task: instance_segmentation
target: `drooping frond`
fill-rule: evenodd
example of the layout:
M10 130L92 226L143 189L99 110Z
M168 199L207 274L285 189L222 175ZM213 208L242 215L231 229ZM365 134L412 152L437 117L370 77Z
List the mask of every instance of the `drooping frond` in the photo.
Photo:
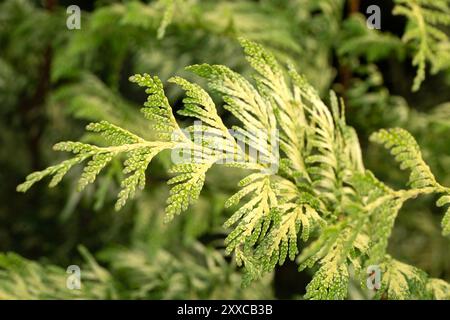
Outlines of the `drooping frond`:
M299 257L299 270L319 264L320 268L314 275L313 279L307 286L307 292L305 297L313 300L322 299L327 299L338 300L346 298L350 273L349 269L351 264L359 270L360 264L358 261L358 255L367 249L367 242L362 234L360 234L363 220L357 221L349 220L336 226L331 226L325 229L318 239L305 249Z
M369 240L364 231L368 216L362 208L347 209L352 211L352 214L345 218L339 223L326 227L317 239L308 247L304 249L298 259L299 265L299 270L316 265L320 265L319 269L315 274L312 281L307 287L307 292L306 297L312 299L344 299L347 295L347 289L350 276L351 265L355 273L359 273L361 268L360 258L367 254L369 246Z
M450 300L450 284L444 280L432 278L433 279L429 279L426 285L426 288L430 295L429 299L444 300Z
M403 263L394 259L387 257L385 262L380 265L381 271L381 284L380 288L377 292L375 298L381 299L404 300L419 299L423 297L426 291L427 277L425 273L417 268Z
M125 130L104 121L99 123L92 123L87 126L87 130L98 133L103 136L110 146L104 147L78 142L62 142L55 145L54 150L63 151L74 153L74 157L41 171L35 172L27 176L26 181L17 187L18 191L23 192L27 191L33 184L41 180L47 176L52 176L49 186L53 187L57 185L68 171L75 165L90 159L84 168L78 183L78 187L81 192L89 183L93 183L102 169L109 164L113 158L124 154L126 158L124 165L123 173L128 176L121 183L122 190L120 191L116 205L117 211L124 205L128 198L133 198L137 188L143 189L145 185L145 172L149 163L157 153L172 146L172 142L148 142Z
M226 222L224 226L229 227L237 223L237 227L229 234L226 241L228 253L232 251L241 244L245 243L247 247L251 247L257 242L260 237L263 238L269 227L272 219L273 212L271 209L277 206L277 200L276 195L271 184L270 176L262 174L253 174L255 175L243 179L240 184L243 188L236 194L227 201L226 205L230 206L238 202L242 198L247 195L251 195L250 200L236 211Z
M307 166L307 172L311 179L311 184L314 190L319 197L329 205L328 211L335 212L342 204L342 198L337 191L343 188L343 183L349 171L358 170L363 170L359 144L354 131L345 124L345 119L343 105L339 103L335 95L332 91L330 97L331 106L330 108L324 103L317 92L307 81L303 76L299 75L296 71L291 69L289 73L294 84L294 94L300 102L305 111L307 119L308 125L305 131L305 149L304 160Z
M448 193L443 195L438 199L436 203L438 207L446 206L447 204L447 208L441 223L443 231L443 235L445 236L450 235L450 193Z
M380 144L383 144L391 153L400 164L400 169L408 169L411 171L409 179L409 185L413 188L418 188L431 187L436 185L436 181L429 167L422 158L420 148L412 135L404 129L398 128L383 130L381 130L371 135L371 140Z
M231 216L225 224L226 228L236 224L236 228L229 235L226 240L228 253L242 245L241 257L247 254L247 258L242 258L244 264L249 263L251 269L256 269L251 277L258 278L262 271L268 272L272 270L278 262L281 266L288 256L290 260L294 260L298 253L297 244L299 239L307 241L311 233L318 227L324 226L325 222L319 215L320 205L317 199L305 192L299 192L293 183L279 177L270 177L261 173L255 173L243 179L240 183L241 189L226 202L226 207L236 204L247 195L250 199Z
M181 115L192 117L197 119L200 123L194 123L193 126L186 128L187 134L191 136L191 144L178 146L174 149L175 152L180 151L185 154L177 161L170 171L179 174L167 182L174 185L171 190L166 211L169 220L175 215L186 209L188 205L198 198L204 182L206 171L215 163L237 163L245 167L245 161L247 157L241 146L239 146L236 140L231 134L218 115L215 105L208 93L199 86L188 81L180 77L174 77L168 80L182 87L186 92L186 98L183 99L184 108L177 112Z
M187 164L181 164L173 166L170 171L172 173L177 173L178 175L172 178L168 182L169 185L173 185L170 191L170 195L167 200L166 215L166 221L170 221L174 216L186 210L190 204L197 200L203 187L205 179L206 172L212 165L216 161L213 159L203 163Z
M241 43L244 48L247 59L252 66L259 74L255 78L263 92L272 100L275 106L277 120L281 131L280 138L280 147L290 160L293 171L301 172L308 178L303 157L305 140L305 129L307 125L303 108L297 105L301 103L299 97L295 97L287 82L282 69L273 55L269 52L263 49L261 45L242 39Z
M296 258L298 251L297 244L300 239L304 242L308 240L312 232L318 227L324 227L325 221L321 218L316 210L306 203L302 205L298 203L293 205L285 204L281 205L277 208L279 211L278 215L271 230L258 247L256 252L258 257L263 257L263 263L266 271L270 271L274 268L276 263L282 265L287 257L292 261Z
M272 55L256 44L248 41L241 40L249 62L258 73L255 77L256 89L244 79L230 70L221 66L199 65L188 68L197 74L208 79L210 87L222 94L228 110L241 120L246 130L256 131L264 127L271 128L277 124L281 131L280 138L280 147L287 157L285 162L289 168L284 168L292 173L295 183L288 187L289 183L278 177L255 178L229 201L234 202L248 194L255 194L230 219L225 226L229 226L241 220L227 238L229 251L243 243L243 254L250 254L253 265L257 260L265 271L271 270L277 263L283 263L286 257L295 258L297 250L297 233L306 242L312 229L325 223L320 216L329 209L320 197L336 206L341 202L334 195L339 188L348 169L362 170L361 156L358 143L353 131L345 125L345 120L336 98L332 99L333 111L330 111L313 88L299 75L293 70L290 71L290 82ZM251 132L246 136L255 139ZM269 115L276 114L275 120ZM248 249L255 246L255 251ZM306 192L300 189L306 187ZM270 201L264 200L269 196Z
M442 27L450 26L450 4L448 0L396 0L396 5L393 11L394 14L403 15L408 19L408 25L402 40L406 43L411 43L414 47L416 51L413 58L413 65L417 67L417 74L414 80L413 91L418 91L425 77L427 63L431 63L431 72L435 73L450 66L450 39Z
M367 265L380 263L386 254L387 246L395 220L403 202L397 199L395 192L377 179L369 170L363 174L359 173L352 176L351 184L355 192L353 201L363 206L367 216L367 224L365 232L369 240L367 254L368 258Z
M424 161L421 154L420 148L412 135L405 130L398 128L393 129L381 130L375 133L371 136L371 140L384 145L386 148L390 149L391 153L400 164L400 169L408 169L411 171L408 184L413 188L410 193L406 192L399 192L400 204L407 199L421 193L433 193L442 194L437 202L437 206L443 206L450 203L450 192L449 188L441 186L436 180L428 165ZM448 208L442 220L443 235L450 235L450 211Z

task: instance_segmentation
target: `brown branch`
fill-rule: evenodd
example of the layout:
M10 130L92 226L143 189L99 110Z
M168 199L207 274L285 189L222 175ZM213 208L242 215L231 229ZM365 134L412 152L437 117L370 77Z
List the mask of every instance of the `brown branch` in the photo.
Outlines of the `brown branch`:
M346 94L345 94L349 87L352 76L352 74L351 69L347 66L343 65L339 65L339 82L340 82L342 86L342 90L341 94L343 97L345 101L346 99ZM348 16L350 16L358 12L359 12L360 6L360 0L349 0L348 5L348 12L347 10Z
M349 8L349 14L352 14L358 12L360 7L360 0L350 0L348 4Z
M26 140L31 159L31 165L33 170L39 169L40 165L40 158L39 145L43 130L43 117L42 106L45 104L48 93L50 89L50 80L53 52L51 43L49 43L43 53L43 57L42 62L39 68L37 83L34 93L30 96L23 97L19 108L21 113L22 123L27 134ZM57 4L57 0L46 0L44 6L48 11L53 12Z

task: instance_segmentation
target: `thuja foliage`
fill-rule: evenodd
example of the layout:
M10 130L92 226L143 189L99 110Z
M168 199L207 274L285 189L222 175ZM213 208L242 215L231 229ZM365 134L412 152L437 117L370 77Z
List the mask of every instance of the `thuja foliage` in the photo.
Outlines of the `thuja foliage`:
M444 28L450 26L450 1L446 0L396 0L397 5L394 9L393 14L406 16L408 20L408 25L402 38L403 41L414 46L414 55L412 63L417 67L417 74L413 86L413 90L417 91L425 78L426 70L426 64L430 62L432 74L449 67L450 63L450 40Z
M445 281L429 278L425 272L396 260L386 253L390 235L399 211L406 201L421 195L438 194L437 206L447 207L442 222L443 235L450 235L450 188L440 185L423 159L419 146L411 134L400 128L381 130L371 135L371 140L388 148L401 168L410 172L406 189L394 190L376 178L363 164L359 142L355 130L346 124L344 105L332 91L327 105L307 80L290 65L280 65L272 54L257 43L241 39L246 57L255 72L251 81L222 65L201 64L190 66L187 70L205 79L210 89L222 97L225 107L241 124L232 128L235 134L231 134L219 115L212 98L202 87L181 77L172 77L169 82L182 88L186 93L179 115L201 121L185 128L179 127L160 78L146 74L132 76L130 80L146 90L148 97L141 111L151 124L158 138L149 140L106 121L88 124L87 130L102 137L105 144L97 145L74 141L57 143L53 149L73 153L72 157L44 170L30 174L16 190L24 192L41 179L51 176L50 187L55 187L73 166L83 163L84 168L78 183L79 191L94 182L101 171L116 158L123 160L123 177L115 208L119 210L145 186L147 167L154 157L165 150L171 150L174 155L188 154L177 159L169 171L174 175L168 182L171 187L165 212L167 222L184 211L199 198L207 172L214 165L247 169L251 172L239 182L240 190L225 202L234 212L224 225L230 231L225 240L227 254L232 254L237 264L245 269L244 285L257 281L287 259L296 260L300 270L311 268L315 274L307 288L306 299L343 299L347 297L350 278L359 279L364 287L367 267L375 264L382 270L381 286L376 292L375 299L441 299L450 297L450 286Z
M190 250L179 251L176 255L166 250L158 250L156 254L152 254L145 246L137 246L133 248L112 248L102 254L111 264L108 270L100 266L84 246L78 247L84 261L80 268L82 279L77 290L71 289L67 285L76 285L64 268L53 265L36 263L13 253L0 254L0 299L187 299L225 299L229 298L238 299L269 299L273 297L268 285L271 279L270 275L242 291L240 284L240 276L233 264L229 264L219 252L205 247L195 242Z
M84 247L80 247L80 251L87 262L86 265L83 286L78 287L79 290L72 290L67 287L68 275L65 270L57 266L51 265L43 265L26 259L14 253L0 254L0 299L29 299L106 299L117 298L117 294L111 280L111 276L106 270L99 266L90 254Z

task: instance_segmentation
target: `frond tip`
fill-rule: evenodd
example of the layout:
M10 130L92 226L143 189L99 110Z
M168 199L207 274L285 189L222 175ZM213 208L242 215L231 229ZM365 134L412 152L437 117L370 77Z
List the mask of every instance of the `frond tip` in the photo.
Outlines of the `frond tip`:
M87 126L87 130L100 134L110 146L103 147L79 142L68 141L59 143L54 146L54 150L70 152L74 154L73 158L61 162L42 171L35 172L27 176L26 181L16 187L18 192L26 192L32 185L48 176L52 176L49 186L52 187L56 186L73 166L81 163L88 159L90 159L84 168L78 183L78 190L81 191L89 184L94 182L101 170L111 162L113 158L117 157L123 153L126 158L123 164L123 173L127 176L121 183L121 190L119 193L115 208L118 210L125 204L128 198L134 197L137 188L143 189L145 185L145 172L148 165L155 155L165 149L172 147L172 142L152 142L146 141L130 132L104 121L97 123L92 123Z
M333 264L332 266L328 265L324 265L316 272L312 281L308 284L306 298L313 300L344 300L347 296L348 284L349 276L347 268L345 265L339 265Z
M443 235L446 236L450 235L450 194L445 194L438 199L436 203L437 206L440 207L448 205L447 209L445 213L441 223L443 231Z
M425 79L426 67L427 63L431 64L431 73L436 73L449 67L450 65L450 54L448 48L450 42L450 38L441 28L450 26L450 9L448 0L396 0L397 3L392 13L405 16L408 20L408 24L405 32L402 38L403 42L410 44L415 50L412 63L417 69L417 74L414 80L412 90L415 91L419 90L422 83Z
M384 130L383 129L371 135L370 140L382 144L386 147L400 164L400 168L404 170L407 169L411 170L409 181L409 185L414 188L420 188L436 186L436 180L429 167L422 158L420 148L412 135L404 129L398 128Z
M377 291L376 298L381 299L403 300L420 299L426 291L427 275L419 269L396 260L387 256L387 260L380 266L382 271L380 290Z
M450 40L447 33L440 29L450 26L450 9L448 0L396 0L397 3L393 10L393 14L402 15L408 19L408 24L402 39L405 43L411 44L415 50L413 58L412 65L417 67L417 73L413 85L412 90L417 91L425 79L427 62L431 64L431 72L436 73L449 67L450 65L450 54L448 48L450 44Z

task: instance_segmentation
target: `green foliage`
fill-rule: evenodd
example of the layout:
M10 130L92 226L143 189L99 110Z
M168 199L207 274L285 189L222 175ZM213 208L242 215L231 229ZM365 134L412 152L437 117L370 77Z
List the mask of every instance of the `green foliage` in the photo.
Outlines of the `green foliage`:
M438 279L428 278L426 274L421 270L417 268L400 262L387 256L386 262L381 265L384 275L382 279L380 288L377 292L375 297L379 299L412 300L410 299L429 299L448 300L450 292L450 288L448 283Z
M29 300L44 299L106 299L117 298L116 292L111 282L111 278L110 274L96 263L84 247L80 247L80 251L87 262L86 268L82 272L82 287L78 290L72 290L67 287L68 275L65 270L59 267L50 265L42 265L24 258L14 253L8 253L0 255L0 299L25 299Z
M422 297L423 298L426 291L427 276L424 272L416 268L392 259L388 259L381 267L383 271L383 275L380 289L377 292L376 297L383 299L406 300L417 299Z
M143 189L145 185L145 172L149 163L155 155L164 149L170 147L171 143L155 142L148 142L130 132L113 125L105 121L98 123L93 123L87 126L87 130L98 133L104 137L107 142L111 144L109 147L99 147L92 145L79 142L62 142L55 145L54 150L70 152L77 156L50 167L45 170L30 174L25 182L17 187L18 191L25 192L35 183L41 180L47 176L53 176L49 186L53 187L57 185L63 177L73 166L86 160L91 159L84 168L83 172L78 183L78 189L81 191L90 183L94 182L97 176L104 167L116 156L120 154L126 154L126 158L123 171L124 175L129 175L121 182L122 189L119 193L116 208L118 210L124 205L128 198L134 197L136 188Z
M159 28L158 26L157 34L157 38L159 39L163 38L167 27L171 22L173 18L174 11L176 7L176 1L174 0L165 0L161 1L165 6L165 8L163 16Z
M437 183L429 167L424 161L421 154L420 149L415 140L408 132L397 127L396 129L382 130L372 135L372 140L383 144L390 149L395 158L400 164L400 169L408 169L411 171L408 184L412 187L411 194L428 193L434 192L443 194L437 202L437 206L443 206L450 203L450 198L448 194L450 190ZM443 234L447 236L450 232L449 227L449 212L448 209L442 221ZM405 191L405 197L411 197Z
M450 9L448 0L396 0L397 4L393 12L394 14L406 16L408 20L408 26L403 36L402 40L406 43L411 43L415 48L415 52L412 64L417 67L417 74L413 86L413 91L417 91L425 78L427 62L431 64L431 72L436 73L441 70L447 69L450 65L450 56L449 52L450 40L447 34L441 28L450 25Z
M314 299L372 298L366 287L365 270L369 265L381 265L383 286L374 297L382 299L448 299L448 282L427 276L419 267L434 277L449 280L448 239L450 232L450 190L448 144L449 114L445 102L448 83L448 1L398 1L394 13L405 16L408 21L403 40L388 32L398 28L383 17L383 31L367 29L363 18L342 0L236 1L217 0L95 1L91 12L82 11L82 31L68 31L64 26L66 11L61 4L50 11L29 0L7 0L0 4L0 38L1 164L0 247L23 254L49 258L36 263L6 254L3 261L23 260L24 268L1 267L0 295L9 298L133 298L137 299L186 298L271 298L272 273L284 273L284 268L275 268L290 259L298 262L303 275L314 275L305 298ZM95 256L106 264L100 275L89 270L99 270L91 258L82 267L90 276L81 292L64 291L65 270L48 264L71 265L75 245L81 242L97 251ZM24 192L38 181L49 177L51 187L61 182L59 190L32 190L25 200L11 188L25 173L56 161L45 146L58 139L76 140L57 144L55 149L72 153L69 159L29 176L17 189ZM365 143L370 133L384 127L405 127L376 132L371 140L388 147L403 168L410 171L408 189L401 190L403 174L382 158L379 147ZM418 70L413 89L423 86L420 94L412 96L404 85L412 79L401 63L405 56L411 56ZM145 97L125 79L136 72L131 79L149 95L140 113L137 106ZM240 273L221 253L232 254L243 274L244 289L239 288ZM248 63L237 52L239 36L253 41L241 40ZM427 66L440 74L422 83ZM80 123L93 122L82 137ZM445 211L440 227L440 211L434 209L433 201ZM344 99L346 107L331 91L331 87ZM119 213L109 212L114 199ZM125 247L109 249L111 241ZM203 78L192 83L192 72ZM197 239L208 244L206 248L193 242ZM208 83L209 93L201 87ZM11 287L21 288L17 295Z
M442 221L443 234L445 235L449 235L450 233L450 209L448 206L444 217ZM442 207L442 206L450 204L450 197L448 194L440 197L437 202L437 206Z
M438 186L430 169L423 159L421 154L420 149L415 140L408 132L400 128L394 128L396 129L385 130L381 130L375 133L371 136L371 140L380 144L384 144L386 148L390 149L392 155L395 156L396 161L400 163L400 168L404 170L408 169L411 171L408 184L413 188L419 189L420 188L431 187Z
M177 256L165 250L160 250L154 255L141 245L131 249L112 248L102 253L103 259L110 263L109 271L99 265L83 246L79 248L85 262L80 267L80 289L71 289L67 288L68 273L62 268L44 263L40 264L26 259L13 253L0 254L0 299L7 299L128 299L172 299L189 298L193 299L210 298L222 299L231 297L237 299L269 299L273 296L267 287L271 278L266 276L261 282L243 290L240 285L241 277L233 265L228 264L219 252L195 242L192 250L181 251L181 255Z
M361 56L365 57L370 62L381 60L389 56L394 52L398 57L402 58L405 52L401 40L393 35L386 32L381 32L375 29L372 30L367 27L365 17L358 15L354 15L344 21L339 47L337 48L337 52L339 55L356 57Z
M126 299L204 299L208 298L215 299L223 299L231 297L235 299L272 299L272 292L268 287L271 277L267 277L245 289L241 288L241 277L233 264L229 264L224 258L220 251L205 247L198 243L194 243L189 250L179 250L175 253L163 250L153 253L142 244L131 249L119 248L113 248L102 253L103 259L111 263L110 268L112 273L117 275L116 280L120 284L122 297Z
M448 283L442 280L438 279L431 279L427 282L427 286L426 288L430 294L430 298L432 299L443 300L449 300L450 298L450 287Z
M237 136L231 135L217 113L213 100L202 88L178 76L169 81L187 91L180 114L202 121L201 126L195 123L183 131L176 121L160 80L147 74L132 76L130 80L145 88L148 98L141 111L150 120L157 135L157 141L148 141L128 131L104 121L91 124L86 129L101 135L107 143L106 147L76 142L58 143L54 149L72 152L75 156L45 170L31 174L24 183L18 186L18 191L26 191L36 182L48 175L54 175L50 185L55 186L72 166L90 158L82 173L79 183L80 189L94 181L100 170L119 154L126 154L123 172L127 177L122 180L116 208L120 209L129 197L133 197L136 188L144 188L146 167L155 155L165 149L187 154L170 169L176 175L167 182L172 186L166 209L166 222L184 210L198 198L203 187L206 173L214 163L254 170L240 182L241 189L225 203L228 207L243 203L224 225L228 228L235 226L225 240L227 253L235 253L237 264L246 267L245 285L259 278L289 257L292 261L297 258L299 238L305 243L313 233L317 235L315 240L304 248L299 258L300 269L320 265L307 289L306 299L343 299L347 297L349 279L352 272L359 274L366 264L385 265L382 289L376 296L400 299L412 297L425 286L426 276L412 267L386 258L388 239L398 212L404 201L420 194L437 193L448 193L448 189L439 185L422 157L418 144L408 132L402 129L381 130L372 136L373 141L386 145L400 163L400 167L411 171L409 183L411 189L394 191L375 178L371 172L364 169L359 143L354 130L345 123L344 106L332 91L329 109L311 85L291 67L288 78L273 55L258 44L245 40L240 40L248 61L256 71L254 84L225 66L204 64L191 66L187 69L206 79L210 88L221 95L227 109L243 124L233 128ZM271 134L280 129L280 154L277 149L277 137ZM444 196L437 204L448 204L449 196ZM448 219L447 214L442 225L446 234ZM259 157L242 146L257 150ZM280 155L282 165L278 173L278 159Z

